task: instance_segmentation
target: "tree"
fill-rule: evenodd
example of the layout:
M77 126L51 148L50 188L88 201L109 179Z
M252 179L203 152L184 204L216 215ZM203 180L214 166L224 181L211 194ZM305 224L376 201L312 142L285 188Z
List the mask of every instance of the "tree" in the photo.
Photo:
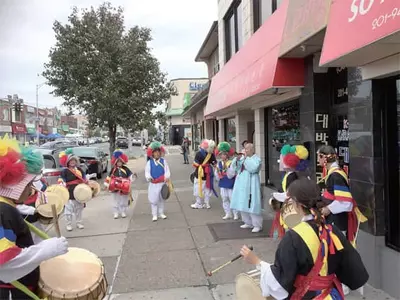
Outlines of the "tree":
M66 25L62 25L59 21L55 21L53 27L56 39L56 45L50 50L49 61L46 65L43 75L54 89L52 94L64 98L64 105L70 108L85 111L91 128L106 126L109 132L110 144L110 151L115 150L115 143L117 124L127 130L141 130L149 126L154 118L153 109L168 99L173 92L171 84L167 82L165 73L161 72L158 60L152 55L148 43L152 40L150 28L136 26L127 30L124 25L123 8L113 8L110 3L104 3L99 8L84 9L80 11L74 7Z

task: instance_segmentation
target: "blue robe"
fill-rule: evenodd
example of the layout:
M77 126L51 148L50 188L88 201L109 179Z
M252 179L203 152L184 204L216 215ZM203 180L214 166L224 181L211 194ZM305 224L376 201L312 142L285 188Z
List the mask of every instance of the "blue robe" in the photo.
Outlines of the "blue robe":
M256 155L238 160L235 158L232 162L232 167L235 168L237 175L233 191L231 202L231 209L248 213L260 215L262 212L262 201L260 185L260 178L259 173L261 169L261 159Z

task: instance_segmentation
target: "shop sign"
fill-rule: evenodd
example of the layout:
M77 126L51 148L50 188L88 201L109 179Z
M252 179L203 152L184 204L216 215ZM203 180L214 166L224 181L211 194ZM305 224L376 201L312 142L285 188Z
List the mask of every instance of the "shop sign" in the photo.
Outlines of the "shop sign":
M316 113L315 116L315 145L316 151L323 145L328 145L329 141L329 134L328 136L329 128L329 115L325 113ZM322 167L318 165L318 158L316 156L316 175L317 181L321 180L323 176L323 169Z
M356 50L366 46L392 34L400 30L400 1L396 0L351 0L347 1L339 0L334 0L331 6L330 15L322 53L320 62L321 66Z
M27 133L30 134L35 134L36 133L36 129L33 127L27 127Z
M189 90L192 91L197 91L205 89L207 85L207 83L200 83L194 82L190 82L189 85Z
M0 132L11 133L12 131L12 127L7 125L0 125Z
M25 124L13 123L12 126L12 132L15 134L25 134L27 132Z
M327 26L329 12L332 0L306 0L304 1L289 1L289 5L283 37L283 39L280 50L280 56L281 56L300 45L319 32Z

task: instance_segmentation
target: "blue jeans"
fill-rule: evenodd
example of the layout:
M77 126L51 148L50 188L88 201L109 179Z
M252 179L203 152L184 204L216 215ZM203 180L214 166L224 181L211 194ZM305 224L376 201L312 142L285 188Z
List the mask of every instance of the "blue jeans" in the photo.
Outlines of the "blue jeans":
M185 150L183 153L184 161L184 163L189 163L188 154Z

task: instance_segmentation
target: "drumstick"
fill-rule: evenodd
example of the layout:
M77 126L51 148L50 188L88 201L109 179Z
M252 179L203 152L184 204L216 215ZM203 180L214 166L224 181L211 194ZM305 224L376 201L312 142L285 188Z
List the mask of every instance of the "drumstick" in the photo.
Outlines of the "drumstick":
M54 204L51 205L53 216L53 223L55 224L55 228L57 236L57 237L61 237L61 233L59 224L58 220L58 216L56 208L56 205Z
M239 255L235 257L231 260L225 263L214 270L208 272L207 275L211 277L213 274L219 271L232 263L241 258L242 258L242 256L240 253ZM253 246L249 246L247 247L251 250L253 250Z

